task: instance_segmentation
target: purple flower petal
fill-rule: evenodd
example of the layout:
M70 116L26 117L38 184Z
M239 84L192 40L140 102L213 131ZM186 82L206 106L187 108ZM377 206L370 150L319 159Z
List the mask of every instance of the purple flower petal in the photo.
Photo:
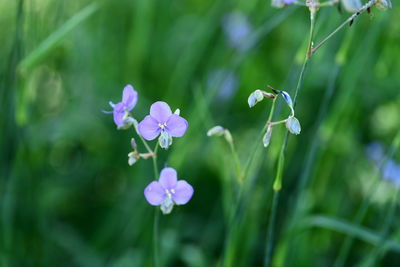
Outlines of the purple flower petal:
M152 104L150 110L150 115L161 124L165 123L168 119L171 116L172 112L168 104L164 102L160 101L159 101Z
M157 182L155 181L153 181L145 188L144 193L146 199L150 204L155 206L160 205L161 205L167 196L166 195L165 189Z
M194 191L192 186L185 181L183 180L179 180L181 181L178 181L173 193L172 196L173 201L177 204L180 205L186 204L191 198L193 194Z
M160 176L159 182L163 187L164 188L169 190L175 188L177 184L177 173L175 169L171 168L165 168L161 171Z
M123 106L123 102L122 104L121 102L115 105L114 104L113 116L115 124L119 127L122 125L123 125L123 120L125 112Z
M137 102L138 98L138 94L131 85L126 85L123 91L123 95L122 102L124 104L125 108L129 110L129 111L133 109Z
M167 124L166 129L169 134L173 137L180 137L184 135L188 127L188 122L183 118L178 115L174 114L172 114L166 123Z
M158 126L158 122L149 115L148 115L139 123L138 128L138 130L140 134L144 139L148 140L152 140L156 138L159 134L161 130L162 129Z

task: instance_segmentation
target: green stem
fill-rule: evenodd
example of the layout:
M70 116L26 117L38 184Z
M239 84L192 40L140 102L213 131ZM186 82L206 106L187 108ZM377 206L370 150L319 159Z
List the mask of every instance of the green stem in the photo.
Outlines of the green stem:
M137 127L137 122L135 119L134 127L135 131L139 137L145 147L148 152L148 153L153 154L154 157L156 152L152 150L148 144L140 134ZM157 143L158 145L158 142ZM157 174L156 175L157 177Z
M160 212L159 207L156 207L155 210L153 226L153 265L154 267L158 267L159 265L159 218L159 214ZM159 145L158 140L157 142L154 149L153 158L152 156L153 162L153 167L155 179L158 180L159 178L159 173L157 163L157 154Z
M372 199L374 194L377 190L381 175L382 168L388 161L392 157L399 147L400 143L400 130L393 140L390 151L387 154L384 159L380 162L379 167L375 170L374 180L368 190L367 196L363 200L358 211L357 212L353 224L358 225L362 222L366 215ZM349 252L351 247L353 243L353 237L347 237L340 249L339 255L334 265L335 267L339 267L344 266Z
M371 0L363 6L355 13L353 14L326 37L317 45L313 48L310 51L309 55L310 57L323 45L340 30L349 23L350 23L358 16L367 10L375 4L378 0Z
M272 205L272 207L270 219L267 234L267 244L265 254L266 254L266 258L264 263L264 267L267 267L271 265L272 251L272 247L275 228L274 225L275 225L276 215L278 203L279 195L280 190L274 190Z
M159 144L157 140L156 146L155 146L152 159L153 159L153 165L154 177L158 180L159 173L157 163L157 155Z
M242 184L244 180L244 175L241 168L239 157L233 142L228 142L230 147L231 151L233 157L236 170L238 182L240 184Z
M237 199L235 203L232 208L230 219L230 223L228 226L228 232L226 237L224 246L225 246L224 250L224 254L221 266L228 266L228 261L227 259L228 255L229 247L233 238L235 227L239 221L242 208L241 207L246 205L242 202L247 202L244 198L246 195L244 191L248 192L251 187L254 179L247 179L244 185L239 188ZM255 142L251 153L249 156L244 169L243 176L247 177L249 174L250 167L256 155L264 134L267 128L268 122L271 121L275 110L275 106L276 98L274 98L272 102L271 108L269 114L267 123L265 124Z
M386 217L384 224L382 226L381 233L381 237L379 243L371 253L369 258L367 258L365 266L376 266L375 262L382 256L383 256L387 249L387 246L385 246L386 240L390 239L390 228L393 224L393 223L395 216L396 207L399 194L399 190L397 188L396 191L391 202L387 205L389 205L388 210L388 214Z
M273 243L273 236L275 227L276 215L279 202L279 193L282 187L282 178L285 160L285 153L288 141L289 136L289 132L287 130L281 149L279 156L276 176L273 185L273 189L274 193L272 206L267 233L266 248L266 256L265 260L264 265L266 267L271 265L272 257ZM310 25L309 38L307 47L307 51L300 73L294 96L294 106L296 103L297 97L300 89L302 85L304 78L305 71L311 54L312 46L312 42L314 34L315 23L316 17L316 11L310 9Z
M159 241L159 215L160 211L158 207L156 207L155 210L153 226L153 265L154 267L158 267L159 265L159 253L158 249Z

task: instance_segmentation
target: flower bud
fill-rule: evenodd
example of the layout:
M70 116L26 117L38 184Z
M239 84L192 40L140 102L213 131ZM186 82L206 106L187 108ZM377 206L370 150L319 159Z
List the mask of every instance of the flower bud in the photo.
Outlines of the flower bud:
M140 157L138 153L134 151L135 152L130 152L128 155L128 162L129 166L131 166L137 162L137 161Z
M161 134L159 138L159 144L161 148L168 149L168 148L172 143L172 138L170 134L166 131L161 131Z
M251 93L248 99L248 103L250 108L251 108L256 105L256 104L264 99L264 96L261 90L256 90L252 93Z
M360 0L341 0L342 4L345 10L352 13L357 12L362 6L362 4Z
M176 115L180 115L180 109L176 109L174 113Z
M281 93L285 101L289 106L289 107L293 108L293 103L291 98L289 94L285 91L281 91Z
M384 10L392 8L391 0L379 0L376 2L376 6L380 9Z
M272 133L272 127L273 126L269 125L265 134L263 138L263 144L265 148L269 146Z
M298 119L293 116L290 116L286 121L286 127L289 131L291 133L296 135L300 134L301 130L301 127L299 122Z
M208 130L207 135L208 136L220 136L224 135L225 131L225 129L223 127L219 126L216 126L212 127L212 128Z

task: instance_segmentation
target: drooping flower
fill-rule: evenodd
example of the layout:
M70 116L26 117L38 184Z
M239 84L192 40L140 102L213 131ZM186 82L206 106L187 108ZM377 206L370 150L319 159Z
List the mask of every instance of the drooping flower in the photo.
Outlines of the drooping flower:
M149 140L153 140L160 135L159 142L160 146L165 149L169 147L172 143L172 137L182 137L185 133L188 127L188 122L183 118L177 114L173 114L168 104L161 101L159 101L152 104L150 110L150 115L148 115L140 122L138 126L138 130L140 134L144 139Z
M123 92L122 101L116 104L109 102L110 106L114 109L112 111L115 124L117 125L118 129L124 129L130 126L133 122L133 118L130 117L129 113L135 106L137 102L138 98L138 94L131 85L127 85L126 87L125 85Z
M151 205L156 206L160 206L161 211L165 214L169 214L172 210L174 205L183 205L189 202L193 195L194 191L193 187L184 180L177 180L177 173L175 169L167 167L161 171L159 181L153 181L145 188L144 193L146 199Z

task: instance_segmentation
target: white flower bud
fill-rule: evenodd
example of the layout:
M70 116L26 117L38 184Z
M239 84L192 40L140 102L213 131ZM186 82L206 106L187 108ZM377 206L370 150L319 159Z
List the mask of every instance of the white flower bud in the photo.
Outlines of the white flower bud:
M264 99L264 96L261 90L256 90L252 93L251 93L248 99L248 103L250 108L251 108L256 105L256 104Z
M208 130L207 135L208 136L220 136L224 135L225 131L225 129L223 127L219 126L216 126L212 127L212 128Z
M131 166L136 163L139 158L139 154L136 152L130 152L128 155L128 162L129 166Z
M179 115L180 115L180 109L176 109L174 113L174 114Z
M392 8L392 5L390 0L379 0L376 2L376 6L380 9L383 9L384 10Z
M345 10L352 13L357 12L362 6L362 4L360 0L343 0L341 1Z
M291 116L287 119L286 123L286 127L289 131L291 133L296 135L300 134L301 130L301 127L299 122L298 119L293 116Z
M269 125L265 134L263 138L263 144L265 148L269 146L272 133L272 126Z

